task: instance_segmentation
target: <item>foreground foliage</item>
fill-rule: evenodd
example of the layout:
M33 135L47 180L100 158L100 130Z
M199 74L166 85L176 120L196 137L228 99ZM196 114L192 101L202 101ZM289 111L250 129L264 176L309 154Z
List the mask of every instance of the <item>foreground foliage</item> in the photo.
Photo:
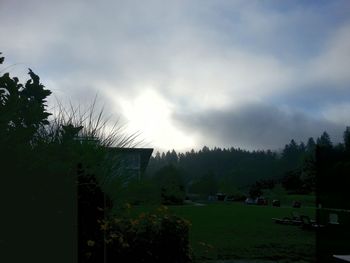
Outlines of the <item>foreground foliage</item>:
M192 262L189 244L189 222L179 217L166 212L167 207L162 207L155 213L142 213L135 217L125 216L113 216L105 220L100 221L101 225L101 229L104 233L106 248L106 253L108 262L168 262L172 263L179 262Z
M127 184L127 178L119 168L120 156L110 154L107 147L131 147L137 135L124 135L117 125L106 133L107 122L103 117L102 112L95 113L95 103L85 111L73 106L67 109L58 104L58 112L50 118L51 113L47 112L46 98L52 93L40 83L40 79L33 71L29 70L29 79L25 85L19 83L19 79L6 73L0 77L0 164L1 168L0 199L3 214L1 224L0 256L10 262L66 262L77 256L79 262L104 262L106 256L112 262L120 261L153 262L190 262L188 239L188 225L181 218L165 215L148 216L135 221L125 215L121 220L109 216L112 206L116 204L115 193ZM0 55L0 64L5 60Z

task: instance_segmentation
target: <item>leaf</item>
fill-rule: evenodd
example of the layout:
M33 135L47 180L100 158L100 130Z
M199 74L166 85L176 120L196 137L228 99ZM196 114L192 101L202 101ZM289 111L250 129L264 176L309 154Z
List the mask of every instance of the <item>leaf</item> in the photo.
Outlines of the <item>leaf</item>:
M34 84L39 85L40 79L38 75L36 75L29 67L29 73L28 73L32 79L34 83Z

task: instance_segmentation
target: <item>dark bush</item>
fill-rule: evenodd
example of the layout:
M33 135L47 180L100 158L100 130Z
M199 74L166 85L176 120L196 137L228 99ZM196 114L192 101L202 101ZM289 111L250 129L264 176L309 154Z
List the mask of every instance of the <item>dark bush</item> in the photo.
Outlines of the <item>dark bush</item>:
M100 221L101 231L105 233L106 256L107 262L150 262L155 263L159 262L180 263L192 262L191 253L189 243L189 222L179 217L165 213L142 214L135 218L125 217L112 217L107 220ZM97 244L94 240L88 240L92 254ZM163 210L167 209L164 206Z

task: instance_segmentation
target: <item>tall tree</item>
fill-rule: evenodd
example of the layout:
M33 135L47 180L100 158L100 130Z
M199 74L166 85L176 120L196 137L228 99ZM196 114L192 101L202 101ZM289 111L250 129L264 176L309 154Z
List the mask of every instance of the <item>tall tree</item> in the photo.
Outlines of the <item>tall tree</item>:
M306 148L307 152L311 153L315 151L316 144L313 138L311 137L310 137L307 142Z
M170 165L165 166L156 172L153 179L156 184L160 187L161 196L161 200L163 204L182 204L185 198L185 188L183 175L181 170L170 164Z
M13 144L15 142L23 144L24 143L32 142L40 126L48 123L47 117L51 114L46 111L46 99L52 92L48 90L40 83L40 78L29 68L29 73L30 78L24 85L20 83L18 78L16 77L11 78L9 73L3 74L0 78L0 136L1 144L3 145L7 143ZM1 57L0 62L2 63L5 59Z
M330 147L330 148L332 147L332 143L329 135L325 130L322 135L317 140L317 145L324 147Z
M350 152L350 127L346 127L346 131L345 129L343 136L345 148L347 152Z

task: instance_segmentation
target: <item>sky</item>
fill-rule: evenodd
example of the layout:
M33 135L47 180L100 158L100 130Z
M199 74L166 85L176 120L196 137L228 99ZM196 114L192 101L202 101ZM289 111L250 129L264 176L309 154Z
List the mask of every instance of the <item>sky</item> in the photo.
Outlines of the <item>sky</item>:
M58 100L79 105L91 103L96 96L108 115L119 120L129 134L137 132L144 147L152 147L161 151L173 149L180 151L201 148L205 145L211 147L239 147L245 149L280 149L292 139L305 142L309 137L318 137L325 130L329 133L333 142L340 142L346 126L350 126L350 1L296 1L233 0L143 1L96 1L90 0L36 1L0 0L0 50L7 60L0 70L6 69L12 75L25 79L29 67L40 76L42 83L54 93L49 100L50 107Z

